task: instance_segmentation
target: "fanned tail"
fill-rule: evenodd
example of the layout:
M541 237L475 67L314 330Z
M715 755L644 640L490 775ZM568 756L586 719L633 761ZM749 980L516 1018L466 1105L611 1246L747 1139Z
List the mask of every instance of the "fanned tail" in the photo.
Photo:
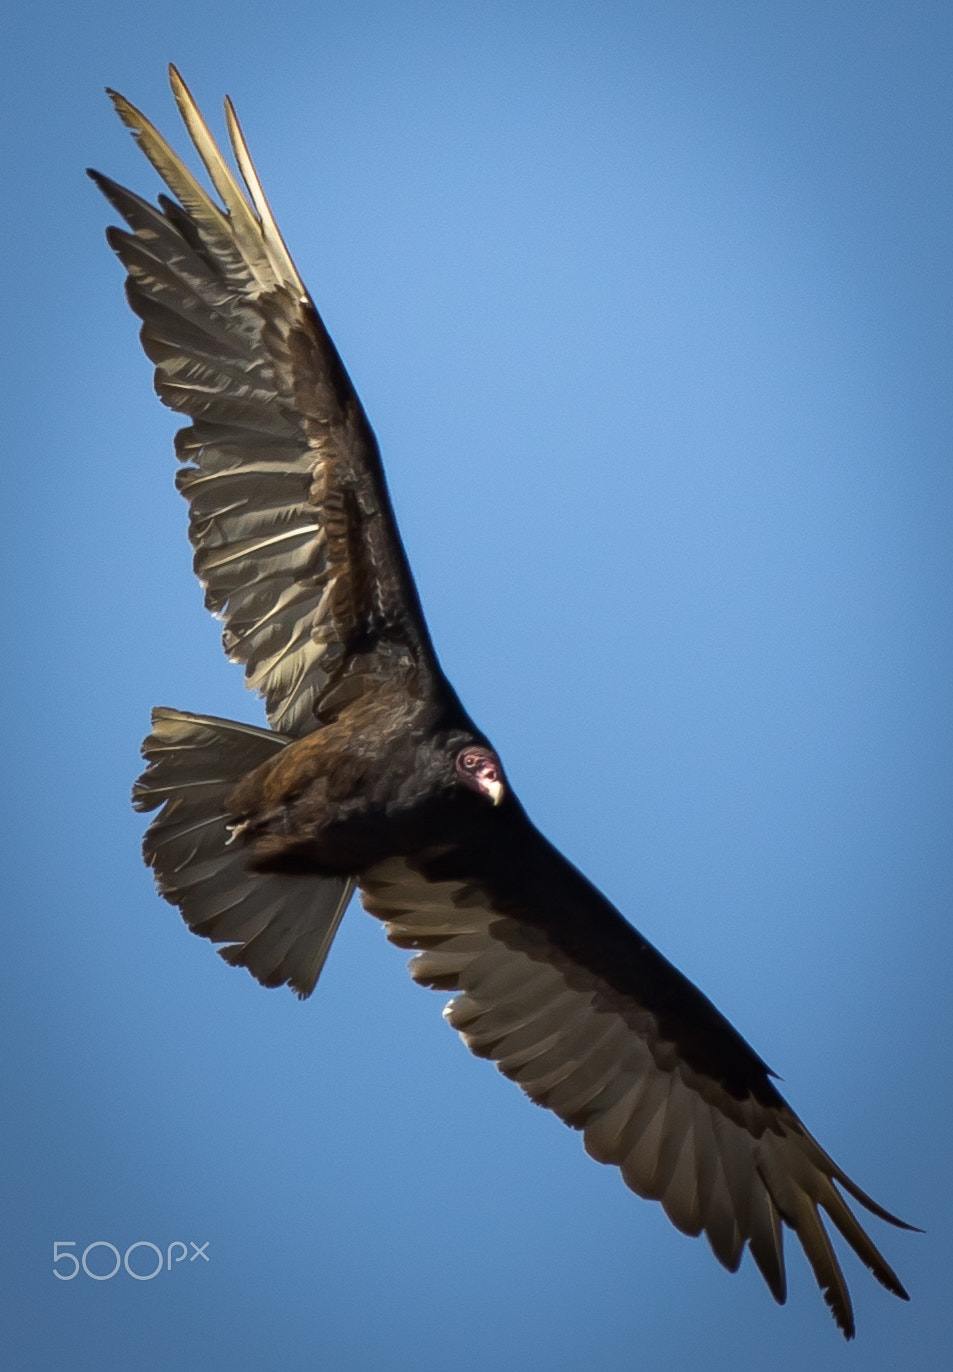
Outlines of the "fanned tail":
M233 843L226 797L243 775L272 757L292 740L278 733L214 717L195 715L161 707L152 712L152 730L141 749L149 765L133 789L133 804L141 812L160 808L144 838L144 860L153 868L159 892L179 909L192 932L227 946L217 950L230 965L245 966L262 985L273 987L288 984L302 999L312 993L354 886L347 878L257 874L247 871L241 846Z

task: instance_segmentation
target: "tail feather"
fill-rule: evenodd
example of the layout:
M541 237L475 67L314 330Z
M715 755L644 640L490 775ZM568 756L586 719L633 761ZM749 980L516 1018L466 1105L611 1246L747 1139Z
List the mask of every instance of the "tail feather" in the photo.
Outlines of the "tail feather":
M348 879L248 873L240 845L231 844L226 797L243 775L273 756L292 740L276 732L216 718L157 708L142 750L148 766L133 788L133 804L139 811L159 810L144 836L144 858L153 869L159 892L179 909L192 932L226 945L217 951L230 965L245 966L260 983L269 987L287 984L303 999L313 991L354 885Z

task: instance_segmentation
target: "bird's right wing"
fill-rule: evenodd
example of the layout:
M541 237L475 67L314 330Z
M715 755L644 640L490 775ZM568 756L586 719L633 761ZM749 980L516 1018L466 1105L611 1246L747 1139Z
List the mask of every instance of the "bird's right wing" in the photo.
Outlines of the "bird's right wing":
M189 92L173 67L172 86L183 119L221 200L220 207L138 110L111 91L118 113L175 196L154 206L95 172L92 176L132 230L110 229L108 238L127 270L129 303L142 320L142 345L154 365L159 398L194 421L176 435L179 488L190 504L190 537L209 609L223 618L225 651L245 666L247 683L265 697L271 726L296 737L309 732L377 677L408 669L438 671L392 511L374 436L338 354L306 291L268 207L230 103L226 105L229 133L246 195L214 142Z
M874 1202L836 1166L779 1094L764 1063L708 1000L651 946L528 822L501 829L484 850L444 849L382 863L359 877L364 906L385 923L389 939L416 952L409 967L417 983L456 994L444 1014L474 1054L491 1059L534 1100L583 1133L586 1149L597 1160L618 1166L627 1185L643 1197L659 1200L673 1223L687 1235L705 1233L718 1260L734 1272L747 1245L777 1301L786 1299L782 1221L796 1233L840 1329L852 1338L855 1325L847 1286L819 1213L822 1209L886 1289L906 1299L905 1289L840 1194L838 1185L881 1218L908 1228Z

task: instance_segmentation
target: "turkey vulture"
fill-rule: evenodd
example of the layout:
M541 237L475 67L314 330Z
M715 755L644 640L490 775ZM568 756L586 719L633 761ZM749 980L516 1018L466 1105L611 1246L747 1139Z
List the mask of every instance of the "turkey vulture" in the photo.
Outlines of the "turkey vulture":
M466 712L438 664L394 518L375 439L354 389L272 218L230 101L225 115L242 190L174 67L170 79L179 110L221 203L217 203L135 107L110 90L116 110L175 197L152 205L103 176L90 173L129 227L107 235L128 274L127 291L162 401L192 421L177 433L178 487L189 503L194 563L209 609L224 621L224 648L266 702L268 730L160 707L143 748L148 765L133 794L138 809L157 810L143 848L163 896L178 907L189 927L264 985L311 995L353 889L399 947L415 950L409 969L418 984L456 993L443 1012L466 1044L577 1130L594 1159L617 1165L631 1190L661 1203L672 1222L687 1235L705 1234L719 1262L736 1271L746 1245L779 1303L786 1294L781 1222L795 1231L837 1323L848 1339L855 1333L850 1297L820 1209L888 1291L907 1299L900 1282L845 1201L842 1192L885 1221L910 1229L867 1196L826 1154L780 1095L766 1065L704 995L672 966L534 827L510 786L497 753Z

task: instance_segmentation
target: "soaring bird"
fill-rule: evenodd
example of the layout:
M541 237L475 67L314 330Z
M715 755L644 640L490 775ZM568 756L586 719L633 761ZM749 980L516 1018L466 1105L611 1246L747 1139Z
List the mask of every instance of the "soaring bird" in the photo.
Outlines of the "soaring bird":
M590 1156L618 1167L631 1190L656 1201L684 1234L705 1234L718 1260L734 1272L746 1246L779 1303L786 1295L782 1226L796 1233L837 1324L848 1339L855 1329L849 1293L820 1211L888 1290L907 1300L904 1288L843 1197L844 1193L884 1221L911 1229L876 1203L836 1165L781 1096L765 1063L706 997L656 950L532 824L510 785L499 756L466 712L438 663L394 517L376 442L359 399L274 221L229 100L224 110L240 183L213 139L184 82L171 68L173 96L219 200L194 177L143 114L110 90L118 114L173 194L154 206L100 174L90 173L129 227L107 234L128 275L126 289L162 401L192 421L177 433L178 487L188 502L194 562L210 610L224 621L224 648L265 700L269 729L163 708L155 710L133 803L154 816L143 846L162 896L179 908L188 926L263 984L310 996L355 886L394 944L413 951L410 973L420 985L455 993L443 1013L468 1046L582 1135Z

